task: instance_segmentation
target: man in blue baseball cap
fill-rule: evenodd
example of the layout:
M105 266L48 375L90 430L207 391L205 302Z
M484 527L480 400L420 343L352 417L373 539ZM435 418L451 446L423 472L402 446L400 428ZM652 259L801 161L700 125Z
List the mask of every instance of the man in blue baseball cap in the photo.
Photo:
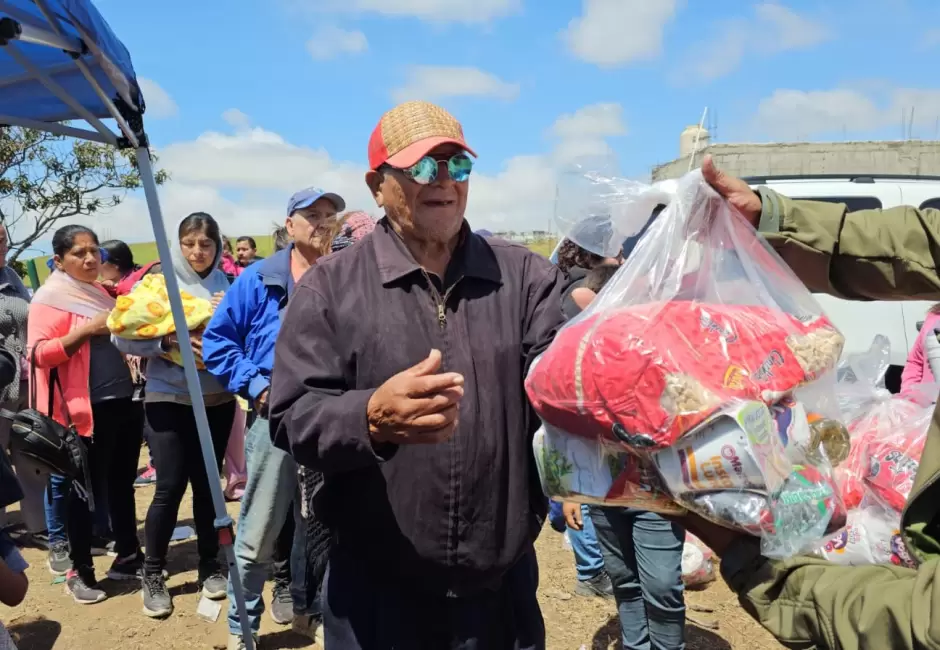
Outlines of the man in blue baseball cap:
M241 396L253 404L257 417L247 433L245 442L248 479L242 501L235 546L236 561L242 581L251 628L257 635L264 607L262 592L274 555L279 534L289 517L294 516L294 543L291 551L290 592L276 585L271 611L272 618L279 624L293 623L294 629L315 638L320 619L317 581L321 579L308 570L305 549L306 526L299 512L297 465L290 455L273 446L269 432L268 399L275 344L290 295L301 276L323 256L331 253L331 245L338 228L337 213L345 209L345 202L339 195L316 188L307 188L296 193L289 199L285 226L292 241L287 247L247 268L238 277L218 307L203 336L203 358L208 370L222 382L230 392ZM229 650L243 649L238 612L229 586Z

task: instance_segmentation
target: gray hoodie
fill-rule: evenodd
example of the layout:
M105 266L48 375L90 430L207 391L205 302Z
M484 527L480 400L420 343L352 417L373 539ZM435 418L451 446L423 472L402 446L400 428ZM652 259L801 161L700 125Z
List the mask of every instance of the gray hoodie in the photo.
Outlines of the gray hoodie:
M148 358L146 396L147 401L167 401L161 396L168 395L178 396L174 401L190 403L189 393L183 367L160 357L163 353L160 339L140 341L130 340L112 336L112 342L122 353ZM230 285L225 275L218 267L223 251L221 239L216 241L217 249L211 272L205 278L201 278L192 268L182 254L178 236L179 226L185 218L184 216L170 234L170 246L174 272L181 288L196 297L210 299L214 293L227 291ZM220 397L228 392L208 371L200 370L199 377L203 395L216 395Z

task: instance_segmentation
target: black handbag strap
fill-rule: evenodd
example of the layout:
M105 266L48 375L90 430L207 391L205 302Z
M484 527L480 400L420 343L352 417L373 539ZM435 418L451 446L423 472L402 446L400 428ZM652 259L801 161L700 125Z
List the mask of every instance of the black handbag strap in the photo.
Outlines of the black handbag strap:
M54 420L54 405L55 389L57 388L62 397L63 410L66 421L66 426L72 427L72 421L63 389L59 378L58 367L52 367L49 372L48 395L48 408L47 415ZM38 345L46 340L42 340L35 343L32 348L30 356L30 406L35 409L37 406L37 365L36 358Z

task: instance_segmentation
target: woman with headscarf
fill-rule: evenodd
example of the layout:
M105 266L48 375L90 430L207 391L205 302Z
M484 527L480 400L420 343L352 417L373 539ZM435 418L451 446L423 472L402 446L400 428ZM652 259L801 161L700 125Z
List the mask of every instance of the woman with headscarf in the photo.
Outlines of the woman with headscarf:
M163 573L168 549L187 484L192 485L193 511L199 557L198 584L203 595L214 600L225 599L227 582L218 559L220 547L214 523L215 514L209 484L209 480L217 480L235 414L235 399L211 374L204 370L198 372L210 428L216 464L215 476L207 476L184 368L162 356L180 347L176 334L170 334L161 339L139 341L113 337L115 344L126 353L148 357L147 388L145 403L147 418L152 428L150 443L157 474L156 490L145 521L146 555L142 575L144 614L161 619L172 614L173 606ZM231 285L219 266L223 244L218 224L212 216L198 211L181 220L171 242L172 270L154 266L153 272L174 273L181 289L194 297L218 302ZM192 331L189 338L195 353L202 354L202 332Z
M85 226L71 225L59 229L52 238L54 271L33 298L28 329L28 345L31 357L31 393L36 396L32 406L65 426L74 425L89 454L85 480L71 483L67 502L68 516L67 528L71 565L66 577L67 592L80 604L98 603L107 597L97 586L92 559L93 518L89 512L92 501L87 489L98 476L107 476L109 511L117 556L108 572L109 579L136 580L143 559L138 538L133 483L135 479L143 428L143 408L133 400L134 387L130 370L120 352L112 344L106 322L115 301L98 282L101 258L97 235Z

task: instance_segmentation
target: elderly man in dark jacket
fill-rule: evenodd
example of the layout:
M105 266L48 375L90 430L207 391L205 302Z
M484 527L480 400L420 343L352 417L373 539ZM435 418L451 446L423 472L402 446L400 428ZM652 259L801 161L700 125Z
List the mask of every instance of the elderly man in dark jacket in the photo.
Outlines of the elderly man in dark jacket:
M370 138L368 184L385 216L370 235L342 253L319 261L298 284L277 343L271 402L272 436L302 464L322 470L326 480L316 499L317 514L333 529L334 543L324 590L324 632L327 648L361 649L477 648L491 650L544 647L544 627L536 598L538 575L533 546L547 508L532 462L531 437L539 424L524 395L523 380L531 362L548 344L563 319L560 307L564 279L551 263L521 246L473 234L464 219L473 152L465 141L460 124L442 108L422 102L408 102L385 114Z

